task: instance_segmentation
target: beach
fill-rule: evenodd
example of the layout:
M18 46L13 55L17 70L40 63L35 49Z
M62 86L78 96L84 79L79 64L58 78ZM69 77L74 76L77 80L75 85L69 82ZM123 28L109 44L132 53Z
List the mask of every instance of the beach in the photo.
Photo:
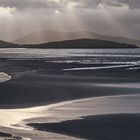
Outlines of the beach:
M113 54L110 50L106 51L96 50L92 52L90 49L87 53L87 50L78 52L78 50L56 50L56 52L53 50L44 51L40 50L20 49L12 52L5 50L1 51L0 66L0 71L10 78L0 84L0 131L10 138L17 140L18 138L25 139L37 140L55 139L88 139L97 139L105 140L109 138L104 133L108 134L111 128L112 130L111 140L116 140L126 138L126 132L123 136L121 132L125 131L125 123L131 126L133 118L134 122L133 127L129 127L128 131L134 131L139 130L139 126L137 128L136 124L139 123L139 101L140 85L139 66L140 52L136 50L134 51L131 50L127 52L120 50L120 52L115 50ZM115 118L122 129L118 132L121 137L117 137L116 122ZM130 139L135 135L139 137L138 132L136 133L131 133ZM102 130L102 138L94 136L99 134ZM96 134L88 130L90 129L94 130L97 129ZM114 124L112 125L107 125L109 120ZM107 126L106 130L100 128ZM87 133L79 133L87 130ZM68 127L75 128L73 131ZM14 54L18 52L18 56ZM76 131L76 127L80 128ZM103 122L101 125L99 121ZM64 131L61 127L65 128ZM70 57L67 57L68 53ZM123 121L123 126L121 126ZM84 128L84 124L86 124Z

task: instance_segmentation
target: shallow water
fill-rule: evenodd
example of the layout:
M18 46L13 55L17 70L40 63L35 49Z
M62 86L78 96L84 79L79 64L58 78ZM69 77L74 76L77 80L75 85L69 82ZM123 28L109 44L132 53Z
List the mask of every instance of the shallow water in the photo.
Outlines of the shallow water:
M80 67L76 67L76 69L82 70L89 69L103 69L117 68L121 66L122 67L128 71L140 69L140 49L38 49L14 48L11 49L7 48L5 49L1 48L0 51L0 58L3 58L15 60L29 60L40 59L47 63L48 62L56 63L59 64L57 63L73 64L71 63L78 64L94 64L105 65L108 67L103 66L103 67L98 66L97 68L95 66L90 68L91 67L86 67L81 69ZM71 70L75 70L75 69L68 69Z
M122 62L128 62L129 59L130 61L136 58L139 59L135 62L138 62L140 58L140 49L35 49L17 48L13 49L15 48L9 49L11 48L5 48L7 49L0 48L0 58L13 58L11 59L17 58L21 59L28 58L58 58L57 62L65 61L65 57L67 62L75 62L76 59L76 62L91 63L104 62L102 63L108 62L113 63ZM82 59L83 57L87 59ZM59 59L59 58L63 58L64 59ZM78 58L75 58L76 57ZM115 59L112 59L113 58Z

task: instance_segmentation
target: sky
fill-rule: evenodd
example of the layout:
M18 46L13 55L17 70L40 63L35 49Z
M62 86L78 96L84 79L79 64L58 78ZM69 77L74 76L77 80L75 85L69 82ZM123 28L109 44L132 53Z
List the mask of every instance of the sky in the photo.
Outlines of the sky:
M132 38L139 39L140 33L140 0L0 0L0 40L12 41L34 31L50 30L63 31L92 31L96 33L107 35L120 36Z

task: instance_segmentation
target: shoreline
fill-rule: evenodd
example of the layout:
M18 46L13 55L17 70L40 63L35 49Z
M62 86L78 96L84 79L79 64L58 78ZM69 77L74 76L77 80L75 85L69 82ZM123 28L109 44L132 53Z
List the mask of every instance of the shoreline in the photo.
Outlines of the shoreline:
M95 108L97 114L91 115L86 113L86 115L81 115L81 117L76 116L71 118L71 117L67 118L65 114L64 120L54 119L54 121L40 121L43 119L38 119L40 118L26 120L28 126L32 127L36 130L37 130L54 133L61 134L78 138L89 139L98 139L100 138L95 136L100 136L105 138L102 140L108 140L108 136L111 128L114 134L115 135L111 134L112 139L114 140L117 136L118 132L123 134L119 134L118 139L122 140L127 137L127 133L125 133L126 128L127 130L127 125L129 126L128 131L129 131L133 132L129 134L130 140L136 135L138 136L136 137L140 137L140 133L138 132L135 133L134 130L136 131L137 129L137 124L139 124L139 129L140 127L140 115L139 110L133 112L133 108L129 113L129 111L123 112L123 111L112 113L114 112L107 113L101 112L101 115ZM78 112L76 114L81 111L79 110L72 105L76 103L80 108L85 105L85 104L80 107L81 103L87 101L90 105L90 102L98 101L101 102L105 99L105 102L107 102L109 98L114 100L114 98L122 100L122 99L127 102L128 99L129 102L129 99L133 101L134 97L139 100L140 95L138 94L136 95L120 95L99 97L83 99L79 100L75 100L67 102L63 102L58 104L51 105L48 109L49 112L52 113L52 116L56 116L56 112L59 115L55 117L60 117L64 118L61 115L62 113L70 115L72 110L70 109L69 111L69 108L75 108L75 112L74 110L73 113ZM96 109L96 103L92 104L94 105ZM108 135L103 136L106 132ZM100 134L99 133L100 131L104 132ZM96 135L96 132L98 132L98 135ZM122 107L119 104L120 108ZM125 107L125 103L123 106ZM83 112L82 109L81 112ZM138 107L137 103L136 104ZM100 108L100 103L99 106ZM93 130L94 127L94 132Z
M30 121L35 118L44 118L45 116L49 117L50 116L50 112L56 108L57 108L74 104L80 102L85 102L89 101L89 102L93 100L94 101L99 100L103 100L109 98L116 98L123 97L123 98L127 97L127 98L132 96L140 96L140 94L127 94L123 95L112 95L114 96L109 95L107 96L93 97L81 99L77 99L69 101L63 101L58 103L54 103L47 105L37 106L25 108L8 109L0 109L0 114L3 114L0 117L0 119L1 121L7 118L5 117L4 119L4 115L9 116L13 116L15 114L19 115L21 117L17 117L14 119L15 118L8 119L7 123L1 122L1 126L10 128L14 129L29 130L32 128L26 128L26 124L29 120ZM27 122L22 124L19 123L23 121Z
M136 95L121 95L98 97L70 101L52 105L48 107L48 113L53 115L43 118L35 118L27 120L24 121L26 121L26 125L28 125L32 127L36 130L38 130L46 132L56 133L74 137L79 138L93 139L98 139L91 130L93 130L94 127L94 131L98 131L98 135L101 129L104 132L100 134L101 136L105 134L106 132L109 133L111 128L111 130L115 133L117 133L115 129L118 129L117 124L121 129L118 133L125 132L126 128L123 127L126 126L121 124L126 122L129 126L133 125L132 128L130 126L129 130L133 132L130 135L134 136L133 130L137 129L137 121L139 125L140 119L140 114L139 103L140 95L138 94ZM119 135L121 140L123 140L121 137L122 136L126 137L128 135L124 134L121 134L123 135ZM108 107L113 110L111 112L105 108L109 108ZM105 128L106 126L109 127L107 131ZM129 109L130 104L133 108ZM112 135L114 136L114 140L117 135ZM133 120L135 121L134 126L133 124ZM52 117L55 115L56 119ZM106 138L102 140L109 140ZM136 134L140 137L139 133ZM94 114L89 114L92 112ZM122 109L123 110L118 110L118 109ZM60 114L64 114L63 116ZM109 122L107 120L108 118ZM118 102L115 101L117 100ZM120 103L119 105L117 104ZM90 109L91 106L91 111ZM89 110L88 112L86 111ZM53 119L48 119L51 118ZM139 127L140 129L140 124Z
M55 108L58 108L62 106L67 106L71 105L75 103L82 102L89 102L93 100L100 100L110 98L120 98L118 97L125 98L125 97L127 98L132 96L133 97L132 95L116 95L112 96L107 96L97 97L82 99L75 100L69 101L59 102L61 103L56 103L49 105L42 106L36 107L27 108L23 109L19 109L7 110L8 113L13 112L13 114L15 114L19 112L20 120L17 121L17 118L15 123L18 124L14 126L14 125L9 124L9 126L4 126L2 127L7 127L12 129L25 130L30 130L30 132L33 128L28 128L30 125L28 122L32 122L32 120L37 119L41 117L41 118L48 117L48 118L52 116L50 116L51 111L55 110ZM40 131L43 131L43 129L40 130L40 128L41 126L41 129L43 124L44 126L45 124L46 123L42 124L34 123L30 126L34 126L34 128L36 128L38 127ZM67 122L71 121L70 122L76 121L80 120L76 117L75 119L69 120L66 121ZM97 115L94 115L94 117L99 116L107 116L103 114L99 115L101 114ZM50 124L54 125L58 123L49 123L47 122L46 124ZM25 118L22 118L21 114L25 114ZM64 121L63 121L57 124L65 123L65 121ZM47 132L56 132L54 131L48 130ZM140 96L139 94L136 94L135 96ZM2 113L0 109L1 114L5 114L4 113L3 111ZM63 135L63 133L62 132L58 133ZM14 120L13 120L10 122L14 123ZM69 137L69 131L68 133L66 133ZM137 113L134 113L134 115L137 115ZM76 136L74 135L70 135L71 136ZM19 123L23 121L23 123ZM1 128L2 126L2 125L0 126ZM117 112L116 115L118 114ZM31 117L30 115L31 113ZM12 117L12 114L11 115ZM5 132L6 134L6 131Z

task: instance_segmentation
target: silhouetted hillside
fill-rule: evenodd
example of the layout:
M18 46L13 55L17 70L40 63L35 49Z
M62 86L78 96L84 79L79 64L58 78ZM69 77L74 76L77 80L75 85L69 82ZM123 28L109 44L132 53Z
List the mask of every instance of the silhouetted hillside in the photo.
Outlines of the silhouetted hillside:
M16 44L15 44L3 41L0 41L0 48L16 48L21 46Z
M46 30L48 31L37 31L26 35L22 37L17 39L18 40L13 41L14 43L23 44L37 44L49 42L56 42L66 40L74 40L87 38L90 39L96 39L110 41L122 43L131 44L140 45L140 41L139 40L131 39L123 37L113 36L103 35L92 32L86 31L69 32L56 31L50 30Z
M66 49L71 48L85 48L83 49L90 48L139 48L135 45L133 45L121 43L114 42L101 40L95 39L96 40L88 39L80 39L76 40L70 40L58 42L54 42L46 43L31 45L22 45L22 47L33 48L62 48Z
M57 42L44 43L40 44L36 44L22 45L15 44L3 41L0 41L0 48L45 48L43 49L48 48L57 48L55 49L64 48L62 49L81 48L85 49L92 48L90 49L95 48L138 48L138 46L129 44L121 43L120 43L109 41L94 39L95 40L89 39L79 39L75 40L69 40Z

